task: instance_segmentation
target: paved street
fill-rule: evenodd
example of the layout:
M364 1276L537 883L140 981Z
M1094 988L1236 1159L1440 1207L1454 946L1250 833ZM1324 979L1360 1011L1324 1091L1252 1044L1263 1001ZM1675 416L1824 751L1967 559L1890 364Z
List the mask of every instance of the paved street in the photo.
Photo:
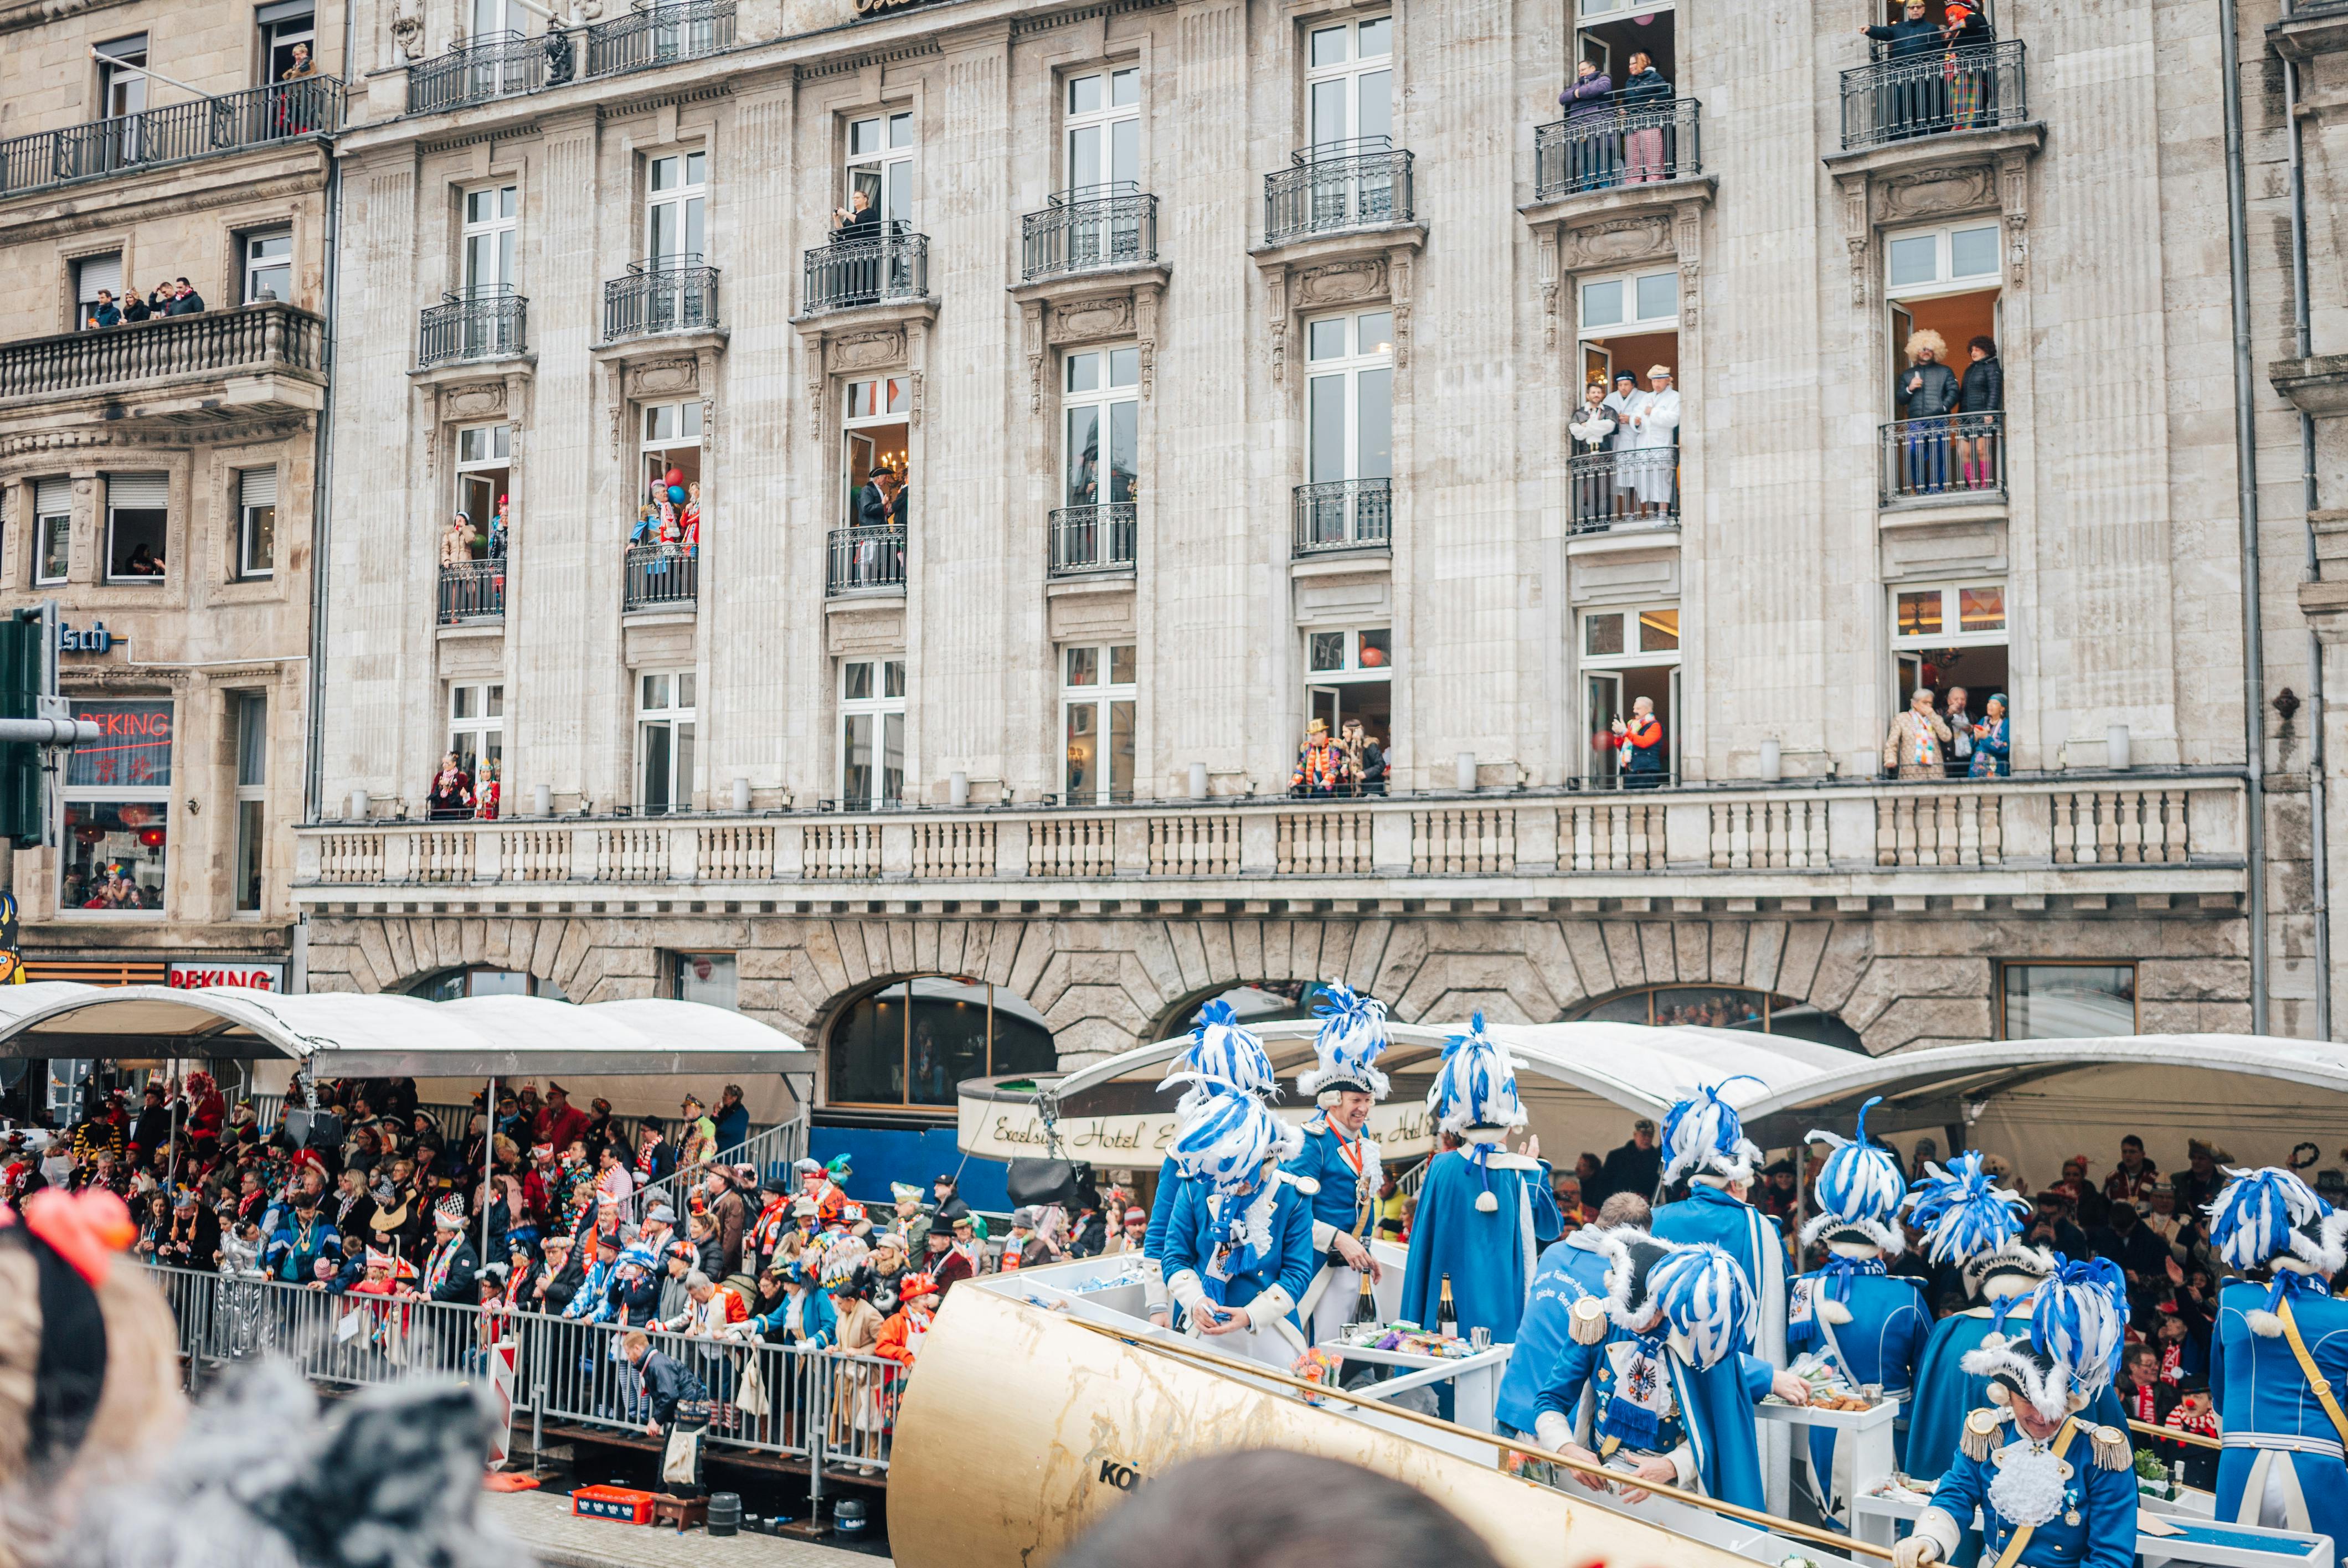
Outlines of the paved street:
M481 1501L489 1518L526 1546L549 1568L886 1568L889 1559L788 1538L750 1533L716 1540L699 1530L682 1536L673 1531L572 1517L566 1494L543 1492L485 1493Z

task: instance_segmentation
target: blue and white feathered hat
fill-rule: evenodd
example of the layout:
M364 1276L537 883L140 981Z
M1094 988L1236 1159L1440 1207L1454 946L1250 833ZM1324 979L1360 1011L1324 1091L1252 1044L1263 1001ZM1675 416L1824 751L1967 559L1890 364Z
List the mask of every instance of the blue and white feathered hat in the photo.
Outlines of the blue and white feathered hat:
M1248 1095L1277 1097L1277 1077L1260 1038L1239 1023L1230 1002L1218 999L1207 1002L1195 1016L1189 1042L1174 1060L1158 1089L1185 1082L1193 1086L1182 1103L1186 1108L1207 1098L1218 1088L1228 1088Z
M1822 1237L1829 1247L1868 1247L1885 1256L1899 1256L1906 1245L1898 1217L1906 1197L1906 1177L1895 1155L1866 1140L1865 1121L1868 1110L1881 1102L1881 1095L1868 1099L1859 1111L1855 1138L1847 1140L1828 1131L1812 1130L1805 1141L1829 1144L1831 1151L1822 1164L1812 1192L1819 1211L1803 1225L1799 1236L1805 1246L1818 1245Z
M1700 1368L1710 1368L1736 1348L1750 1331L1756 1309L1756 1294L1741 1266L1726 1251L1710 1243L1676 1246L1653 1264L1647 1277L1652 1304L1660 1307L1683 1353Z
M2043 1419L2053 1423L2086 1407L2117 1372L2128 1320L2125 1276L2110 1259L2065 1262L2038 1290L2027 1335L1991 1335L1961 1359L1963 1371L1989 1379L1988 1398L1996 1406L2009 1407L2015 1397L2026 1399Z
M1741 1078L1759 1083L1749 1075L1739 1075L1701 1089L1694 1097L1676 1102L1667 1113L1661 1137L1665 1158L1661 1178L1666 1185L1690 1175L1712 1175L1732 1182L1751 1181L1762 1152L1743 1135L1740 1116L1720 1095L1720 1091Z
M2287 1291L2315 1276L2331 1276L2348 1266L2348 1214L2335 1210L2290 1169L2268 1167L2255 1170L2228 1168L2229 1183L2208 1207L2211 1245L2222 1261L2240 1271L2270 1268L2274 1276L2266 1306L2246 1315L2252 1331L2267 1337L2281 1334L2283 1324L2276 1309Z
M1298 1091L1309 1097L1332 1090L1354 1090L1382 1100L1390 1090L1389 1080L1374 1063L1388 1044L1386 1005L1367 995L1358 995L1342 982L1327 981L1314 1012L1322 1021L1314 1040L1317 1065L1298 1075Z
M1653 1297L1653 1267L1675 1249L1673 1245L1658 1239L1641 1227L1622 1225L1598 1234L1595 1250L1606 1259L1603 1296L1584 1296L1571 1305L1568 1328L1574 1342L1587 1346L1599 1344L1605 1338L1610 1322L1628 1333L1642 1334L1657 1308Z
M1487 1032L1482 1012L1473 1013L1468 1031L1454 1036L1445 1043L1442 1063L1426 1101L1443 1132L1463 1133L1471 1129L1515 1129L1523 1127L1528 1118L1517 1094L1513 1059Z
M1926 1256L1936 1265L1958 1265L1965 1286L1972 1296L1994 1297L2022 1294L2054 1273L2060 1259L2050 1248L2031 1246L2022 1239L2022 1224L2033 1206L2024 1195L1996 1186L1978 1151L1966 1151L1952 1159L1946 1168L1931 1163L1910 1196L1911 1222L1923 1233Z
M1215 1192L1228 1194L1258 1180L1267 1159L1290 1160L1303 1151L1302 1130L1275 1117L1260 1100L1228 1084L1219 1084L1187 1106L1170 1153L1183 1175L1206 1181Z

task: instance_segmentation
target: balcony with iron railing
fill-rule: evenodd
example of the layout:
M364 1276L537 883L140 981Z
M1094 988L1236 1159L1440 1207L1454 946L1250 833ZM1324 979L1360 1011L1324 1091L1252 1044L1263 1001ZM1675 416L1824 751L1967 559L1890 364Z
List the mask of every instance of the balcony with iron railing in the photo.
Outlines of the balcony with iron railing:
M443 304L426 308L420 314L418 369L427 369L442 364L515 357L527 352L527 299L507 289L445 292Z
M1699 100L1689 97L1628 104L1606 103L1536 129L1536 198L1543 201L1614 189L1693 179L1702 173Z
M1061 507L1050 513L1050 575L1056 578L1106 572L1128 572L1136 566L1137 505L1130 501Z
M602 340L605 344L654 334L708 330L718 323L718 270L704 264L699 253L687 253L630 263L625 276L604 283Z
M887 303L909 303L925 300L929 293L927 236L904 231L902 224L893 221L839 231L844 236L804 252L803 312L812 314Z
M319 317L283 302L269 302L0 344L0 402L26 399L58 399L178 382L215 383L232 375L252 376L281 373L313 381L323 379L324 324Z
M568 61L571 45L561 32L540 37L503 31L479 36L440 56L407 67L407 113L415 114L439 112L534 92L548 82L550 49L559 60Z
M505 613L506 561L501 556L454 564L443 564L439 569L438 623L443 627L501 620Z
M1884 507L1933 504L2002 504L2006 498L2005 433L2002 410L1888 422L1879 426L1879 504Z
M835 597L877 591L902 593L906 579L906 536L902 529L884 525L860 525L831 529L828 543L827 597Z
M312 136L330 136L342 128L345 87L338 77L314 77L290 82L267 85L0 141L0 196L200 159Z
M1675 527L1679 520L1678 492L1679 447L1675 446L1601 450L1571 456L1568 467L1572 531L1580 535L1631 528Z
M724 53L736 43L736 0L685 0L682 3L639 5L630 15L587 27L583 75L588 77L602 77Z
M1300 559L1348 551L1386 550L1391 547L1392 479L1379 477L1298 486L1293 492L1292 557Z
M626 550L623 578L623 612L693 608L697 602L698 545L645 544L630 546Z
M1266 176L1265 245L1271 246L1320 235L1406 224L1413 220L1413 154L1392 148L1388 138L1378 136L1314 145L1292 153L1291 167Z
M1141 192L1133 181L1118 181L1071 190L1051 195L1046 209L1023 217L1023 282L1029 282L1095 270L1150 264L1158 259L1157 197Z
M1856 152L1909 140L2022 126L2028 121L2024 45L2017 40L1898 55L1840 73L1842 147L1846 152Z

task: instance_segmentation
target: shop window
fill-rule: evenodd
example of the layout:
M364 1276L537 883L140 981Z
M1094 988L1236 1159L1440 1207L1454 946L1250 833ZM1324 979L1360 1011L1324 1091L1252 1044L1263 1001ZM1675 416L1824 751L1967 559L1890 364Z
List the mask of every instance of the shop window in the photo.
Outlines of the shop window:
M828 1103L953 1110L958 1083L969 1079L1053 1071L1058 1064L1050 1030L1042 1015L1016 993L972 978L927 974L892 982L852 1003L830 1026L827 1049Z
M268 578L273 574L274 538L278 490L278 473L274 467L242 470L237 477L238 529L237 576L246 579Z
M165 575L169 490L168 477L161 474L106 475L107 540L108 577L111 582L160 581Z
M62 910L161 915L166 903L174 709L169 699L75 700L72 713L98 726L100 740L66 753L58 907Z
M503 424L466 427L458 430L455 505L469 537L468 548L476 559L492 552L492 537L500 544L510 536L511 426Z
M716 1006L738 1011L738 963L734 953L683 952L669 955L673 993L676 999Z
M913 162L916 148L914 116L908 110L858 118L848 125L842 204L853 210L857 193L864 195L870 210L892 226L910 224Z
M234 878L235 907L240 912L257 912L262 909L267 840L267 808L266 796L268 732L266 693L255 690L230 693L236 771L235 794L237 817Z
M846 661L841 669L839 749L841 763L840 803L845 810L889 809L901 804L903 793L907 675L905 661L901 659Z
M470 997L499 995L530 995L559 1001L571 999L554 981L525 972L483 968L473 968L449 971L425 980L413 987L408 994L437 1001L448 1001Z
M64 583L68 578L70 559L72 492L70 480L59 477L37 479L32 487L36 547L33 579L36 585Z
M1946 718L1959 692L1964 695L1960 713L1972 723L1982 721L1992 696L2004 699L2010 723L2008 621L2005 586L1996 580L1894 587L1892 611L1894 676L1898 709L1906 709L1920 684L1933 691L1937 711ZM1944 765L1952 775L1963 776L1971 767L1971 745L1955 746L1953 737Z
M261 33L263 81L273 84L315 74L314 0L280 0L259 8L255 17Z
M241 302L247 304L292 301L292 234L290 229L276 229L241 236L242 276Z
M690 808L694 791L696 678L692 671L641 674L638 681L638 743L641 770L640 806L644 815L664 815Z
M1064 787L1068 804L1093 804L1131 800L1135 765L1136 647L1121 645L1069 647L1062 650L1063 687L1061 702L1066 749Z
M1312 28L1306 41L1309 144L1325 156L1340 156L1354 148L1381 151L1391 145L1393 128L1393 25L1391 16L1378 16Z
M122 284L121 259L118 252L84 258L73 263L77 330L98 330L104 325L98 313L103 306L120 307Z
M844 389L842 495L844 498L843 526L888 526L902 518L889 487L909 484L909 382L901 376L850 382ZM885 477L888 485L876 485L876 480Z
M2135 1035L2138 1030L2135 964L2008 962L1999 966L1999 1038L2006 1040L2089 1038Z
M1579 653L1584 699L1583 718L1591 749L1585 780L1593 787L1655 787L1678 775L1681 657L1679 609L1673 603L1588 610L1581 615ZM1653 746L1635 743L1646 733L1639 704L1643 698L1662 735Z
M1799 999L1742 988L1699 986L1647 988L1620 993L1576 1009L1567 1016L1572 1021L1617 1021L1660 1027L1707 1028L1797 1038L1859 1051L1864 1049L1858 1033L1834 1016Z

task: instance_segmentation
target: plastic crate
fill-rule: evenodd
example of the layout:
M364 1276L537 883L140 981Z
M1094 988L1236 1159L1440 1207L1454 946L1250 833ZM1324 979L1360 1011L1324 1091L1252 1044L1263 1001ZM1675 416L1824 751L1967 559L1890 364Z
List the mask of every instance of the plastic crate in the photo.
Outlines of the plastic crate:
M572 1512L575 1516L607 1520L641 1525L650 1523L655 1494L644 1491L605 1485L579 1488L572 1495Z

